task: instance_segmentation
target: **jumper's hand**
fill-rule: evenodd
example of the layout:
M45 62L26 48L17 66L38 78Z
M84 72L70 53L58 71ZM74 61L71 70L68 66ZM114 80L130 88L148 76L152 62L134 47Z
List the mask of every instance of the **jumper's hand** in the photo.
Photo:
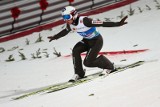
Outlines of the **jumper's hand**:
M54 36L50 36L46 38L50 39L49 40L50 43L51 41L56 39L55 38Z
M120 22L120 26L127 24L129 22L125 22L125 21L128 17L129 16L125 16Z

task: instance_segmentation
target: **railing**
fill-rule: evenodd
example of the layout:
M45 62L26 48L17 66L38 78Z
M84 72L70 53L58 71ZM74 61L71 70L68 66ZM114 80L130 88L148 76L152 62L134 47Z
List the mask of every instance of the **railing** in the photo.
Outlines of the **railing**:
M48 7L44 11L42 16L42 9L40 8L40 4L39 2L44 0L3 0L1 1L0 2L0 37L1 37L15 33L21 31L35 27L41 25L48 23L57 21L57 20L61 19L61 9L66 6L69 5L76 7L79 13L84 13L82 12L88 11L95 8L102 7L100 6L111 4L117 2L122 1L124 0L75 0L72 3L68 2L70 0L46 0L48 4ZM13 7L17 7L20 11L18 18L14 19L12 16L11 9L15 8Z

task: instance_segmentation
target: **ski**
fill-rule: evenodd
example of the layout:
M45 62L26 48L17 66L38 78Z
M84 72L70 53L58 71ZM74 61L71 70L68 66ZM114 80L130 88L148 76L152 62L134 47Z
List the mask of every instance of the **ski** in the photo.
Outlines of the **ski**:
M104 71L102 71L92 74L89 75L84 78L78 80L74 82L68 82L64 84L58 85L58 86L51 89L46 92L49 93L50 93L64 89L78 85L82 83L88 82L93 80L99 77L105 77L106 75L101 73ZM136 62L122 67L116 68L117 69L113 72L109 74L113 74L126 70L127 69L136 67L141 65L146 61L138 61Z
M101 73L104 71L99 71L99 72L92 74L88 75L85 77L74 82L65 82L56 84L49 86L36 90L33 91L28 93L25 93L21 95L11 99L16 100L17 100L25 98L33 95L46 93L50 93L62 90L68 88L79 85L83 83L86 83L92 81L97 78L101 77L105 77L106 75ZM116 71L115 71L110 74L115 74L119 72L121 72L127 69L133 68L141 65L145 63L145 61L138 61L136 62L135 62L131 64L116 68Z

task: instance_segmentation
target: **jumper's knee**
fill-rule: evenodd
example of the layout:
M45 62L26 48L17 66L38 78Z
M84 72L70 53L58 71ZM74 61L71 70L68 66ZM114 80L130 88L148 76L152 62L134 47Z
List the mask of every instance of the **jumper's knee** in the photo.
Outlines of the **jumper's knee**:
M85 60L84 59L84 63L83 61L84 66L88 67L92 67L92 65L91 61Z

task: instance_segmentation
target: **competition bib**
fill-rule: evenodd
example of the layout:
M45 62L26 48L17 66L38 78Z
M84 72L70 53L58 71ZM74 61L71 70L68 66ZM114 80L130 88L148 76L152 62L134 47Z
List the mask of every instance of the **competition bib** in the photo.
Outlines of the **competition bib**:
M77 32L78 34L87 39L91 39L99 35L99 32L95 30L97 29L95 27L91 27L89 30L81 32Z
M79 35L86 39L91 39L100 35L100 34L96 29L96 27L88 27L84 25L83 20L84 17L81 16L79 19L78 25L77 26L71 25L70 26L72 31L76 31Z

